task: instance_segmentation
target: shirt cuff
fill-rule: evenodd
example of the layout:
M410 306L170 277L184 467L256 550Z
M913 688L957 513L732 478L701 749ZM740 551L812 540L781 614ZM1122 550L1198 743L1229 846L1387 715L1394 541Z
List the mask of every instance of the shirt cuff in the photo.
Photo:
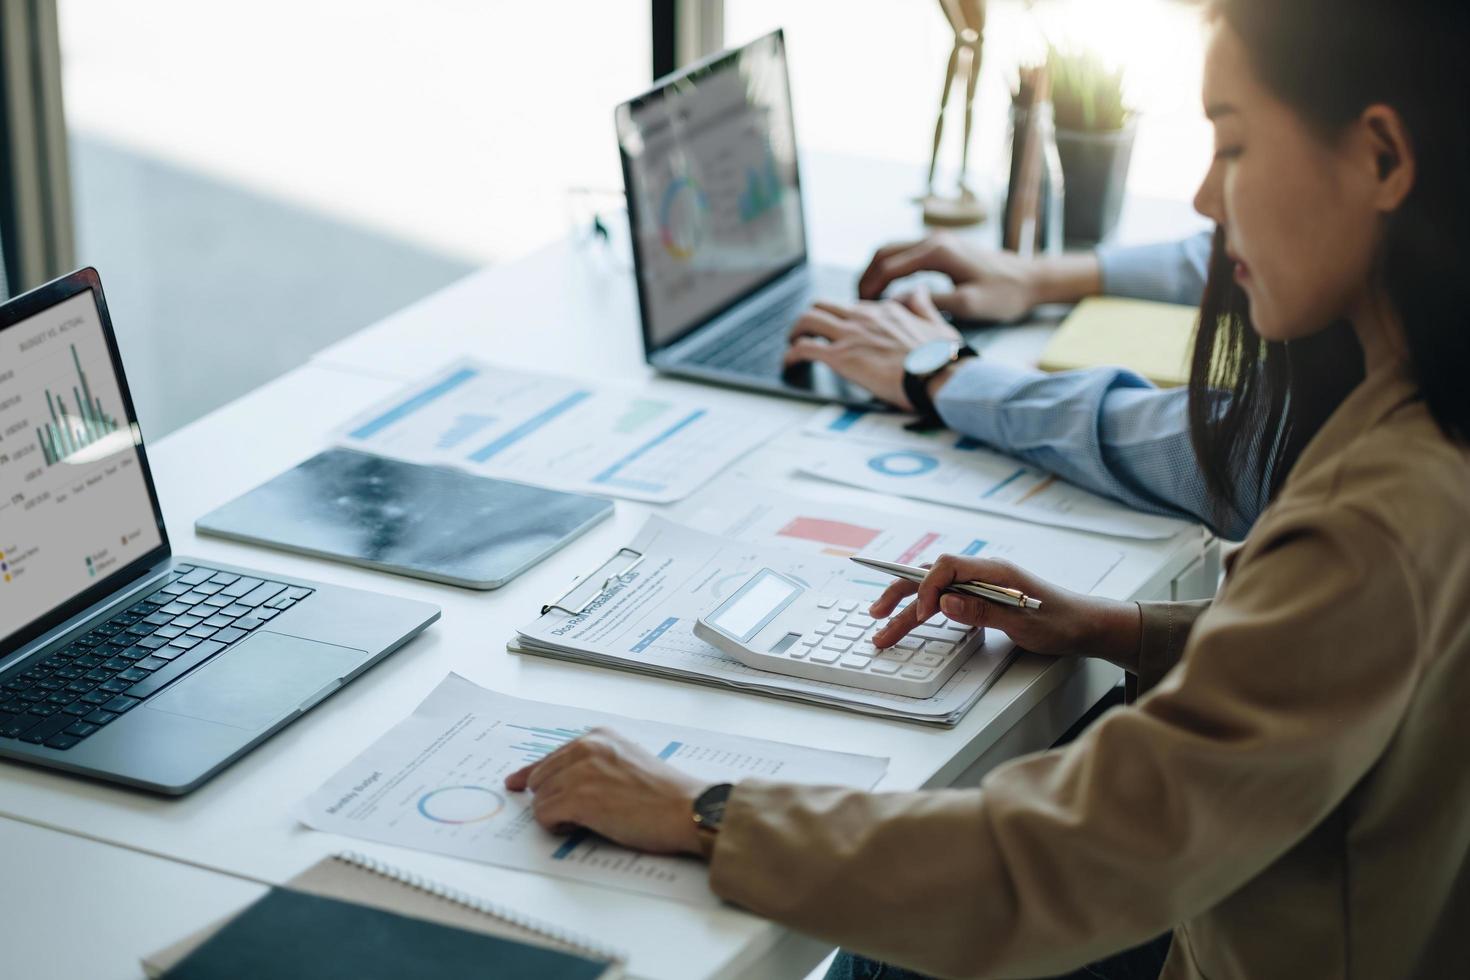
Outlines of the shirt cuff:
M1037 369L1019 367L985 359L983 355L963 361L939 391L935 400L935 406L941 420L951 430L992 445L1004 445L999 408L1024 384L1045 374Z
M1197 306L1202 280L1198 273L1189 266L1187 247L1178 241L1139 246L1100 246L1095 250L1100 269L1102 290L1105 295Z

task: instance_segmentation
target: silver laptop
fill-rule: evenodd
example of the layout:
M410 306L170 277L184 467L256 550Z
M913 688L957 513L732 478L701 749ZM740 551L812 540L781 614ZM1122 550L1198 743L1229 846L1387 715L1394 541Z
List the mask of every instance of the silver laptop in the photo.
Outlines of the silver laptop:
M172 555L99 278L86 268L0 305L0 756L170 794L193 789L436 621L440 610L428 604Z
M645 354L649 363L664 373L813 400L873 405L873 397L819 364L782 372L790 328L815 299L850 300L855 296L856 272L814 267L808 261L784 40L779 30L741 48L715 56L663 80L653 90L618 107L615 116L622 159Z

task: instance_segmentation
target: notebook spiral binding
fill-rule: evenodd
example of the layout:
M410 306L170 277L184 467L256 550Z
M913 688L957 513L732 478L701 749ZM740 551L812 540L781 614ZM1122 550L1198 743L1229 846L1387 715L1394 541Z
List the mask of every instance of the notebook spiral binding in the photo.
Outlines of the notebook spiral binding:
M626 963L628 957L626 953L600 944L514 911L438 883L414 873L404 871L357 852L348 851L332 855L334 859L389 879L418 891L475 911L532 934L562 945L575 952L588 958Z

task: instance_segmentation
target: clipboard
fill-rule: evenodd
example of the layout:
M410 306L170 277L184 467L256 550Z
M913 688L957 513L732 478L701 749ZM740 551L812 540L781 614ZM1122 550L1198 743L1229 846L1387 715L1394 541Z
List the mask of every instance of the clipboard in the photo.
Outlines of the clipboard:
M628 576L644 559L643 553L625 545L589 574L578 579L571 589L553 602L542 605L541 615L546 615L555 609L575 618L585 614L587 610L615 586L626 581ZM600 580L599 588L574 610L568 604L572 598L589 583ZM626 562L620 570L599 579L604 571L621 562Z

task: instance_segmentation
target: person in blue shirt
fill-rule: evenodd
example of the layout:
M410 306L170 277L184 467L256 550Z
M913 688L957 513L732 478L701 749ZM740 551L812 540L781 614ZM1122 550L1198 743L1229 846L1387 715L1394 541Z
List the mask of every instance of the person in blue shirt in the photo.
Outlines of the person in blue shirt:
M1012 320L1043 303L1070 302L1101 294L1194 305L1201 300L1211 248L1211 234L1204 232L1181 241L1031 259L971 246L947 233L880 248L860 280L857 304L818 304L794 325L787 363L819 361L903 410L911 408L903 391L903 358L912 348L936 339L960 338L943 314L962 320ZM957 362L931 380L928 392L947 427L1143 511L1199 520L1227 539L1242 540L1267 502L1268 492L1244 468L1235 506L1222 510L1208 492L1190 442L1186 388L1159 389L1135 373L1119 368L1098 368L1052 374L996 363L981 356ZM931 294L921 289L893 299L878 300L891 283L920 271L940 272L954 283L951 291Z

